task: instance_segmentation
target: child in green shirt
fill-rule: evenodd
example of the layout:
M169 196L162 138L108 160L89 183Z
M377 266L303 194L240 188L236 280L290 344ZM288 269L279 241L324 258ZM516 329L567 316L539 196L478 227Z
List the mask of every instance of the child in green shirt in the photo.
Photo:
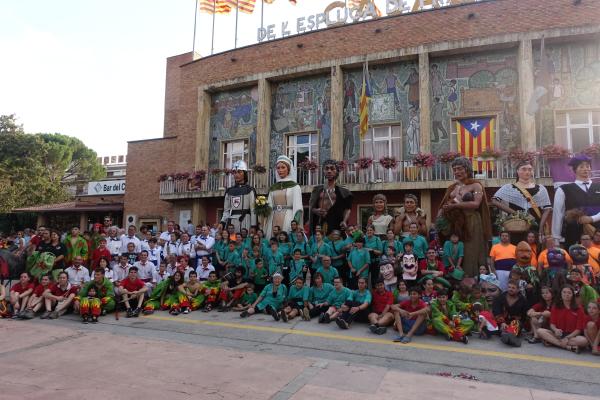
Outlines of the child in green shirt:
M296 277L293 285L289 289L286 300L286 304L280 313L281 321L286 322L294 318L299 315L308 304L309 294L309 288L304 285L304 280L301 274Z
M256 300L258 296L254 291L254 285L250 283L246 288L244 295L240 299L240 300L233 308L234 311L244 311L248 309Z

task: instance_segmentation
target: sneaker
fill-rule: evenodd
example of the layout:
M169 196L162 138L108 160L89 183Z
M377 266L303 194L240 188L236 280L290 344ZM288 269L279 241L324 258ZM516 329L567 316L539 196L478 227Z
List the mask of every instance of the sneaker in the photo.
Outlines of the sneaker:
M189 312L190 312L188 308L186 308L183 310L183 314L189 314Z
M240 318L245 318L249 316L249 315L248 311L244 311L240 313Z
M393 342L402 342L405 336L401 335L396 336L393 340Z
M59 313L56 311L54 311L50 313L48 317L50 319L58 319L59 317Z
M319 316L318 321L320 323L324 323L325 317L325 313L321 313Z
M275 309L271 308L270 309L270 313L272 317L273 317L275 321L279 321L280 320L280 316Z
M131 318L133 316L133 312L131 308L128 308L126 311L126 316L127 318Z
M411 342L411 338L407 336L405 336L401 339L401 343L406 344L410 343Z
M466 344L464 345L468 344L469 340L467 336L465 335L463 335L461 339L462 343Z
M309 321L310 321L310 314L309 309L305 307L302 312L304 320Z
M376 334L378 326L374 324L370 324L372 325L369 325L369 330L372 332L370 333Z
M138 308L136 308L133 312L133 317L137 318L138 316L139 318L140 313L140 309Z
M331 322L330 315L328 313L324 313L324 320L323 322L328 324L329 323Z
M339 328L342 329L349 329L349 326L347 322L343 319L339 317L335 319L335 321Z
M87 324L88 324L88 319L87 315L83 315L85 316L82 316L82 323Z
M288 317L285 311L283 309L280 313L280 317L282 321L287 323L288 321Z
M387 332L387 328L386 327L378 326L376 330L375 334L379 335L383 335Z
M94 323L98 323L98 318L97 316L93 316L92 315L91 320L90 322L96 324Z
M30 311L29 309L23 312L22 311L21 317L22 319L26 319L27 320L32 319L35 317L35 313L31 309Z
M526 339L528 343L533 344L541 343L541 340L538 338L531 336L533 337L530 337Z
M107 315L107 311L106 309L102 309L101 312L101 316L105 316Z
M170 312L171 315L175 316L179 315L180 311L179 313L179 310L175 309L172 309Z
M48 311L44 312L41 316L40 314L40 319L48 319L51 313Z

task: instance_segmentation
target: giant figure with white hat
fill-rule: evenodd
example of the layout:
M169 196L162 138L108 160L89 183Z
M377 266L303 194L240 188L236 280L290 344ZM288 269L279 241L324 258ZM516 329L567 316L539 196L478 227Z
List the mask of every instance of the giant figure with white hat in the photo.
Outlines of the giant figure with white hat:
M225 193L224 204L224 210L221 222L225 230L228 224L232 224L235 228L235 232L239 232L243 228L247 229L257 224L257 219L254 211L256 195L255 188L248 184L248 168L246 162L239 160L234 163L232 168L235 184L227 189Z
M287 232L291 231L291 223L293 219L302 227L304 223L303 218L303 209L301 188L296 181L296 169L291 159L283 155L278 157L275 164L276 174L276 183L270 187L267 203L272 207L272 211L268 218L263 228L267 239L272 237L274 226L280 226L280 231Z

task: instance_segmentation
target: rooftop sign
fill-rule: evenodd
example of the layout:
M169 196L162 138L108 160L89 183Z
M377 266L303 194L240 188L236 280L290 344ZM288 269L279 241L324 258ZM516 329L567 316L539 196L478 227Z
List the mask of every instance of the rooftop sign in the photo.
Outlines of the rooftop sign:
M321 29L382 17L410 13L423 10L473 2L478 0L414 0L413 7L409 7L408 0L385 0L385 10L379 9L373 0L350 0L346 1L335 1L326 6L323 12L297 18L291 21L284 21L279 25L271 24L264 27L259 27L257 31L257 42L262 42Z

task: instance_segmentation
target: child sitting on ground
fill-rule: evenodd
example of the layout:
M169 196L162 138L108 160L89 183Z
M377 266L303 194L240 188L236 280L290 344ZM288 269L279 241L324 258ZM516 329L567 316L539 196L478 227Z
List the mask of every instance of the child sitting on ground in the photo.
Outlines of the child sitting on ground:
M82 323L87 324L88 322L97 323L98 321L98 317L100 314L100 305L99 307L100 299L94 285L90 285L86 296L87 302L90 306L86 308L81 308Z
M248 309L256 300L258 296L254 291L254 285L251 283L249 283L245 290L245 292L238 303L233 307L233 311L244 311Z
M497 322L493 315L491 311L484 310L481 303L474 303L472 309L478 323L479 337L483 339L489 339L491 335L498 334L500 333Z

